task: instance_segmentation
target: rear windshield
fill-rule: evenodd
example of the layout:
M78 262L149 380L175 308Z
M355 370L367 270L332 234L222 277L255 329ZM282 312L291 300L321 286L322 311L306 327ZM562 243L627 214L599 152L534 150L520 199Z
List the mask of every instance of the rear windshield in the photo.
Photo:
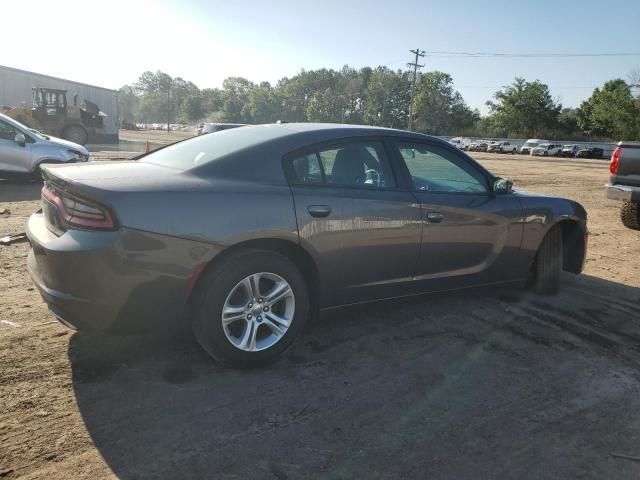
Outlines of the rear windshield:
M274 138L274 126L257 126L251 127L237 128L219 131L214 135L204 135L171 145L145 156L138 161L148 163L170 167L185 171L201 166L236 152Z

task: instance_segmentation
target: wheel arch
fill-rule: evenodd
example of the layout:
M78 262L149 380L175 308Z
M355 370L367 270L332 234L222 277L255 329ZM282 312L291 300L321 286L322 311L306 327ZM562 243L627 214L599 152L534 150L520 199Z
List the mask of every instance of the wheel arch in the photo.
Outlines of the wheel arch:
M587 246L586 241L587 237L587 233L581 223L578 219L570 218L563 218L551 225L545 233L545 237L552 228L560 228L562 233L563 252L563 270L576 274L581 273L585 259Z
M194 279L190 282L191 286L189 294L189 305L201 281L206 273L214 269L228 258L243 251L250 250L262 250L274 252L283 255L293 262L300 270L304 277L308 288L310 302L313 308L317 307L319 298L318 293L319 279L320 277L317 265L311 254L296 242L279 238L263 238L246 240L232 245L224 249L208 262L202 265L194 274Z

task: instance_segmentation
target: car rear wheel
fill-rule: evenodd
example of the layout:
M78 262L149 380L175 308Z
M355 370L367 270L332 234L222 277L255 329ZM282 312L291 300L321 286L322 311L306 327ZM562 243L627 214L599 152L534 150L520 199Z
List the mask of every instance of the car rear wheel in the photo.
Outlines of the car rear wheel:
M309 301L306 283L302 274L289 259L275 252L259 250L246 250L225 259L222 263L206 273L199 283L194 298L194 315L192 323L193 332L200 345L216 360L226 365L238 367L252 367L266 364L275 360L288 349L304 327L309 315Z
M557 294L559 290L563 261L563 254L562 231L558 226L554 226L546 235L541 244L535 258L534 269L534 280L533 287L535 291L542 294L551 295Z
M629 202L624 202L620 212L621 219L624 226L631 229L636 230L640 230L640 209L638 204Z

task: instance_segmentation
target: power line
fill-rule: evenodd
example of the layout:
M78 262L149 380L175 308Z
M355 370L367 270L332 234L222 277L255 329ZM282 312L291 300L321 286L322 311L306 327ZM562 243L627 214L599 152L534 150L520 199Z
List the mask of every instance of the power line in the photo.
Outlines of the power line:
M409 52L415 54L415 61L412 63L407 63L407 66L413 67L413 79L411 87L410 96L409 113L408 126L408 130L412 130L413 98L417 76L417 69L425 66L418 63L420 57L425 57L425 51L418 48L414 49Z
M611 57L634 56L640 56L640 52L612 52L590 53L516 53L494 52L466 52L444 51L430 51L426 53L430 56L445 58L493 58L497 57L504 58L559 58L582 57Z
M560 86L548 85L549 88L556 89L593 89L601 87L599 86ZM492 86L486 86L464 85L456 85L456 88L476 88L481 89L485 88L489 89L498 88L503 88L508 87L508 85Z

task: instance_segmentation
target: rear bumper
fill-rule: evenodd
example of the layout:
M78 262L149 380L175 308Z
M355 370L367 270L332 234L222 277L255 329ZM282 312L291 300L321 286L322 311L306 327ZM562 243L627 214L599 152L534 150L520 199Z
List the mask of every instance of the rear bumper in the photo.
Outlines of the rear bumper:
M124 333L163 329L184 321L187 311L190 278L206 258L208 249L195 242L125 228L108 232L69 230L59 237L47 230L42 213L34 213L29 220L26 232L32 247L27 260L28 270L41 295L54 315L64 324L81 331Z
M605 187L606 197L613 200L636 203L640 203L640 187L637 187L614 184L616 185L608 184Z

